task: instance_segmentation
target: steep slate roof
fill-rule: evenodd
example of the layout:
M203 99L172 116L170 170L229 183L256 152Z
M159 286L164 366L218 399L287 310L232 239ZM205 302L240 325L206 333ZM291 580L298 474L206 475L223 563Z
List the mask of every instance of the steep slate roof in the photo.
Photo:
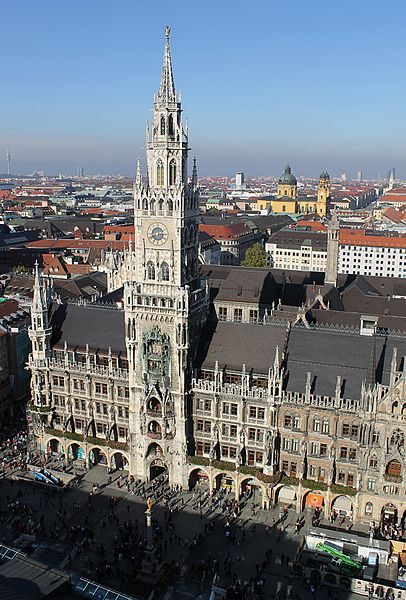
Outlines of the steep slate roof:
M370 375L368 371L373 346L375 342L375 377L377 382L387 384L389 380L389 374L393 348L398 347L398 364L400 364L402 355L406 354L406 339L378 337L374 338L358 334L327 332L323 330L315 330L302 327L296 327L291 330L287 351L287 364L288 376L286 388L290 391L303 392L306 384L307 372L312 372L312 392L316 394L334 396L337 375L341 376L342 386L342 394L345 398L356 399L360 397L362 381L368 381Z
M224 300L236 302L243 302L267 304L271 304L273 300L277 299L275 284L272 276L267 269L244 269L243 273L239 270L231 271L226 279L219 287L219 291L216 297L218 301Z
M216 324L210 323L204 328L201 337L201 344L198 357L198 366L213 368L217 360L220 368L226 367L232 370L241 371L243 363L248 371L252 370L257 373L267 374L274 361L276 346L279 346L281 354L285 345L286 329L280 326L267 326L256 324L248 324L225 322L217 322Z
M107 351L109 347L116 352L126 352L124 322L124 312L115 308L108 308L91 305L60 304L55 305L51 320L51 324L53 328L53 344L58 343L63 345L65 341L70 346L78 346L85 347L87 343L90 349L95 350L101 349Z

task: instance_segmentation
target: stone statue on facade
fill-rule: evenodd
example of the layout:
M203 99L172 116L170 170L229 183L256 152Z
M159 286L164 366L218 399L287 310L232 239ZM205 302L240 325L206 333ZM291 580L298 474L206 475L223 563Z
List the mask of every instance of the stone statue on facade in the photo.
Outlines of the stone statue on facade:
M362 475L361 471L358 471L357 476L356 488L358 492L361 491L362 485Z
M273 432L270 428L267 432L266 437L266 445L267 465L269 466L273 466L274 460L274 449L273 436Z

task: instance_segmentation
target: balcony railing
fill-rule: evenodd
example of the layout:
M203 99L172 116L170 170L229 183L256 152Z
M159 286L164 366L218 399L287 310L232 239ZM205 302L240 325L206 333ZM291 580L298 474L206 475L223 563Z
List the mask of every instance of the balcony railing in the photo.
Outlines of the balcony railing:
M162 418L162 409L156 410L152 410L154 409L147 408L146 410L146 414L149 416L158 418Z
M147 437L151 439L162 439L162 433L160 432L154 432L151 431L147 432Z
M396 475L384 474L384 480L388 482L393 482L400 483L404 480L403 479L401 475Z

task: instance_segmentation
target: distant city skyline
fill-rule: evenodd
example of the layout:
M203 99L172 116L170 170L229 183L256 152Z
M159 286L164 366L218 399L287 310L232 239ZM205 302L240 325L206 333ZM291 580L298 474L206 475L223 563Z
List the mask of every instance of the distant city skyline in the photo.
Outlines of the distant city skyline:
M406 178L406 117L404 106L406 83L400 76L406 45L403 33L406 11L403 1L356 3L346 0L334 5L315 0L272 6L261 0L248 13L244 2L205 3L204 13L198 5L180 2L170 8L162 1L147 5L121 0L118 11L110 2L90 0L85 3L74 0L62 8L49 0L42 0L38 11L29 0L17 0L2 7L4 23L18 23L18 28L5 27L0 42L3 56L9 56L2 66L3 87L0 135L0 172L7 173L6 148L10 149L12 174L24 174L39 170L54 174L75 174L82 165L86 174L134 174L137 156L145 156L145 120L150 117L153 92L158 88L163 46L163 26L169 24L172 30L171 43L176 88L182 92L183 107L190 124L191 156L197 156L199 175L229 175L242 170L248 176L279 175L288 161L296 175L314 176L326 169L335 178L345 171L350 180L361 170L365 179L374 179L396 166L398 179Z

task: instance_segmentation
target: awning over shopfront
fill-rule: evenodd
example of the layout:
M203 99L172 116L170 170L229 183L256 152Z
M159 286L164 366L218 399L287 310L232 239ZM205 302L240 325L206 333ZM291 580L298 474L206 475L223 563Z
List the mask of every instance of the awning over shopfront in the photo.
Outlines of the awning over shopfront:
M306 506L313 508L320 508L322 507L324 503L324 499L322 495L321 494L313 493L309 493L306 498Z

